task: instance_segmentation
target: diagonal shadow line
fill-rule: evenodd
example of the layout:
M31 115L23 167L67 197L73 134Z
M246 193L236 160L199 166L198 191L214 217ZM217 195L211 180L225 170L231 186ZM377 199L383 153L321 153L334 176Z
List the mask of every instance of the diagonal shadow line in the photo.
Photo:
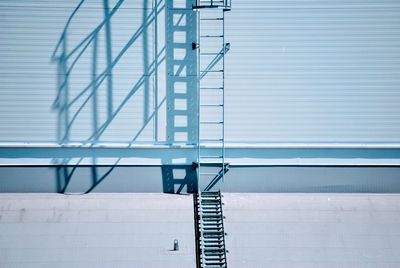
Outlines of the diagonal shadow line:
M151 76L154 72L154 68L158 68L152 65L156 65L154 60L150 67L151 70L148 75L142 75L142 76L128 94L118 107L114 112L111 118L105 122L102 126L100 126L99 130L90 137L89 140L92 139L97 138L104 132L103 128L106 128L115 117L120 111L126 103L137 91L143 84L145 80L146 76ZM84 101L75 113L69 122L67 130L70 130L71 127L81 111L82 111L84 107L90 100L94 93L93 90ZM158 66L159 65L164 61L165 57L164 57L158 62ZM164 48L160 51L159 55L160 57L163 52ZM101 131L101 133L97 134L98 131ZM104 75L104 79L100 82L104 81L105 77ZM97 84L96 87L100 85L101 84Z
M177 189L176 193L177 191L177 194L180 194L185 186L188 185L189 178L188 178L189 176L187 170L185 170L186 172L186 174L180 185L181 186Z
M173 76L180 76L180 75L182 72L185 66L187 66L187 63L184 63L186 58L186 56L183 61L182 59L182 62L179 66L178 64L178 68L174 74L173 72Z
M149 19L148 21L143 23L136 32L127 43L120 52L118 56L114 59L111 65L112 65L113 68L115 65L120 59L126 51L137 39L143 32L145 28L147 28L154 20L155 16L158 16L164 8L165 6L164 4L156 14L154 14L154 10L148 15L147 19Z
M68 124L67 131L69 131L76 119L80 113L86 105L90 100L94 94L94 92L93 90L80 106L76 112L75 112L70 121ZM99 84L96 84L95 86L97 89L104 80L105 80L105 75L104 77ZM63 109L60 110L64 110L64 107Z
M89 42L90 42L94 35L98 33L105 24L106 23L106 19L105 19L90 33L76 46L72 49L70 53L66 55L66 59L69 59L84 43ZM69 26L73 18L82 5L86 0L81 0L81 1L75 9L69 18L65 26L62 34L55 48L51 57L52 58L56 58L56 54L61 44L62 43ZM110 17L112 17L116 12L125 0L119 0L115 6L113 8L110 13Z
M94 190L107 176L111 173L118 164L121 159L120 157L116 162L106 173L102 175L102 177L93 184L88 190L83 193L86 194L87 194Z
M82 162L83 158L80 158L78 162L74 166L71 171L66 178L66 183L62 190L61 189L60 193L65 193L66 190L69 185L70 182L72 177L80 163ZM64 167L67 168L67 166Z
M118 158L111 168L104 174L103 174L101 178L94 183L88 190L83 193L86 194L87 194L91 192L108 176L118 164L121 161L122 157ZM147 121L142 127L131 141L130 140L129 146L131 146L137 138L142 132L146 127L148 124L158 111L161 106L163 105L166 100L166 97L164 97L164 98L157 107L156 109L151 115L148 119ZM81 160L83 159L82 157Z
M230 46L226 45L224 45L224 46L220 51L217 56L216 56L211 60L209 64L202 73L200 77L201 80L208 72L210 70L223 58L224 52L225 54L230 50ZM225 49L225 53L224 51Z
M64 37L65 39L65 34L68 28L70 23L71 23L72 19L77 12L85 1L86 0L81 0L77 6L71 14L67 21L66 26L65 24L63 32L62 34L58 41L56 46L52 54L51 58L55 58L55 54L57 53L58 49L63 41Z
M74 54L79 47L84 43L93 35L100 31L100 30L104 25L106 22L106 20L103 20L101 24L98 26L79 44L67 55L67 59ZM119 8L124 1L125 0L120 0L115 6L110 13L110 19L114 14ZM161 11L156 14L162 13L161 12L164 7L165 6L161 6L160 10ZM157 3L159 4L165 0L161 0ZM152 15L153 11L149 14L149 18Z
M91 136L90 135L89 140L94 139L98 139L99 136L104 133L104 132L111 122L121 110L132 96L136 93L139 88L143 85L146 78L146 77L150 76L154 73L154 69L147 75L142 75L142 76L131 90L129 93L120 104L116 110L114 112L110 119L106 121L103 125L99 127L98 131ZM159 62L158 60L158 65L162 64L162 63L165 59L165 55ZM157 68L158 66L157 67L153 67L153 68Z
M93 31L78 45L67 55L63 55L62 57L55 57L55 54L58 49L59 45L64 41L67 28L73 16L85 0L83 0L71 16L68 22L60 39L59 44L57 44L56 48L52 56L53 62L56 58L60 61L67 61L70 56L71 56L87 41L86 45L84 47L77 56L72 63L70 68L65 72L65 75L69 75L75 65L79 59L89 46L98 33L107 21L103 20L101 24L94 29L96 30ZM119 8L124 1L125 0L120 0L114 7L110 13L110 19L113 15ZM93 83L96 83L98 79L96 79L89 84L83 91L83 93L93 86ZM106 75L108 68L99 75L99 79L103 79L100 83L106 78L101 77ZM74 102L80 97L84 94L78 94L78 96L71 101ZM60 97L61 92L59 91L56 98L57 101ZM64 81L60 86L63 87L68 81ZM72 105L67 105L69 106L65 108L68 108Z
M131 145L137 139L142 132L158 111L160 107L165 103L166 97L160 103L155 110L135 136L128 145ZM107 177L117 165L121 159L120 157L111 168L89 189L84 193L89 193ZM96 86L100 85L105 78L105 71L100 74L98 78L91 82L88 86L84 91L86 91L92 87L94 83ZM129 47L138 37L141 33L137 37L133 36L130 41L134 38L133 42L127 44L114 61L111 68L116 64ZM63 187L62 191L65 193L67 187L72 175L75 171L79 164L83 159L83 157L81 157L77 164L76 164L67 178L67 184ZM118 113L122 107L130 97L125 98L124 102L119 106ZM155 67L156 69L165 59L165 55ZM81 56L88 45L87 44L78 56L78 58ZM159 53L158 57L160 57L165 50L165 46ZM154 18L148 22L145 26L152 22ZM157 14L161 12L164 7L163 6ZM154 71L154 70L148 75L147 76L151 75ZM153 65L156 63L152 63L149 68ZM89 100L91 95L86 99ZM82 92L81 96L85 93ZM100 83L96 83L100 80ZM78 99L74 99L74 103L75 101ZM87 43L89 44L91 40ZM113 116L115 117L117 113ZM143 32L143 29L140 30ZM120 1L121 3L124 1Z
M134 142L140 135L150 122L155 116L159 109L164 103L166 101L166 97L164 97L160 103L156 108L156 112L155 110L148 118L141 128L134 137L129 143L129 146L131 146Z
M86 50L91 44L94 39L97 35L97 33L93 35L93 36L90 40L83 48L78 54L77 56L70 65L65 75L70 75L70 74L75 66L78 62L80 58L86 51Z
M99 74L97 78L93 80L76 96L69 102L66 108L67 109L71 108L72 105L77 101L90 89L94 86L98 87L105 79L106 77L106 71L105 71L100 74Z
M181 14L181 15L174 26L179 26L180 22L182 21L185 15L186 14Z
M135 33L132 37L120 52L117 57L116 57L112 63L110 68L108 68L99 74L99 75L96 79L91 81L81 92L70 101L66 108L70 108L79 98L83 96L86 92L87 91L92 88L94 84L98 82L98 80L103 80L100 82L104 81L105 77L103 77L107 75L107 70L114 67L116 65L123 55L127 50L137 39L140 36L144 29L146 27L152 23L154 19L153 12L151 13L150 13L148 18L153 17L149 21L141 25L141 26ZM162 6L157 14L161 13L162 10L165 6L166 5ZM58 95L61 94L60 92Z
M226 174L229 170L228 166L226 166L224 165L223 167L218 173L209 183L204 189L205 191L209 191L223 178L224 174Z
M107 21L107 19L106 19L105 19L79 44L66 55L67 59L73 55L79 48L84 43L89 39L90 39L90 36L97 34L106 23ZM119 0L109 14L109 18L108 19L111 19L112 17L116 12L125 0Z

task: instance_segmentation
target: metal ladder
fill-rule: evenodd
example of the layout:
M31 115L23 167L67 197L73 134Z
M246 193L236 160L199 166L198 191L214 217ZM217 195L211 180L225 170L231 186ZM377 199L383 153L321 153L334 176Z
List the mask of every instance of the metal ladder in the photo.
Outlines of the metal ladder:
M208 191L221 179L223 181L225 173L229 170L229 166L225 161L225 141L224 137L225 129L224 125L225 109L225 55L229 50L230 44L225 42L225 12L230 10L230 1L224 0L198 0L193 8L198 11L198 34L197 43L192 43L192 48L197 49L198 65L198 116L197 167L199 183L212 180L209 185L203 190ZM203 169L202 166L213 166L218 168L218 170ZM209 146L217 150L204 149Z
M225 98L225 55L229 50L230 44L225 42L225 12L231 10L231 1L225 0L197 0L193 7L198 13L197 43L192 43L192 48L197 49L198 63L198 115L197 172L199 191L197 196L198 204L197 210L198 214L199 243L200 257L200 267L227 267L225 243L225 234L223 224L222 205L220 192L211 191L213 187L221 180L229 169L229 164L225 162L225 140L224 136ZM202 190L202 182L210 182ZM216 150L207 149L208 146Z

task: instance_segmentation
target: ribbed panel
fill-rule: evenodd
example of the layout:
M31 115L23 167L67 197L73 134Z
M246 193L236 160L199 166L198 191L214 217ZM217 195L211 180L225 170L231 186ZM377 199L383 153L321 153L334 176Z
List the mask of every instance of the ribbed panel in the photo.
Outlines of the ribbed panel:
M252 1L238 0L233 3L231 12L227 13L226 38L231 44L231 49L226 58L226 135L228 141L255 142L400 142L400 1Z
M49 142L59 141L70 142L98 141L103 142L129 142L138 134L136 141L152 141L153 125L152 117L153 101L154 53L152 1L111 1L102 0L79 1L10 1L0 2L0 141ZM108 41L104 10L107 1L110 18ZM63 53L68 56L66 60L62 60ZM68 113L67 125L65 119L65 113ZM66 124L70 130L66 136ZM107 61L107 54L111 51L111 55ZM65 100L66 89L69 94ZM112 106L111 114L108 106ZM109 99L108 91L112 93Z
M303 142L365 142L400 142L400 2L396 0L335 0L327 1L293 0L268 1L258 0L235 0L231 12L226 12L226 42L232 43L226 57L226 73L225 126L227 142ZM154 86L154 49L152 11L153 1L109 0L109 11L112 15L110 23L112 75L112 120L108 123L109 112L107 55L105 26L97 33L97 51L95 57L93 40L83 45L68 59L64 69L60 64L61 44L53 56L69 17L74 13L66 32L66 51L70 52L104 22L104 0L87 0L74 12L80 1L56 1L2 0L0 4L0 142L84 142L89 140L103 142L129 142L137 136L135 141L152 143L153 129L152 105ZM162 14L158 20L158 52L163 49L165 40L164 19ZM68 108L62 109L64 94L57 100L57 93L68 77ZM165 68L159 69L159 104L165 91ZM96 89L97 107L97 119L94 121L93 78L99 79ZM158 123L160 133L165 133L165 110ZM65 113L68 109L69 136L65 138ZM209 113L206 120L218 120L215 114ZM216 73L209 83L213 86L213 81L219 81ZM204 98L217 99L210 92ZM163 62L163 53L157 62ZM209 21L210 27L219 28ZM95 127L99 135L93 135ZM186 40L189 44L195 40Z

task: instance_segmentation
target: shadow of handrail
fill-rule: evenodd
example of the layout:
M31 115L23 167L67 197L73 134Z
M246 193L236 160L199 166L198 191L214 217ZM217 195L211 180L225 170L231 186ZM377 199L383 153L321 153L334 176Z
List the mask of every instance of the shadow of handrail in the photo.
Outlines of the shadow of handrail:
M143 131L156 116L161 106L165 104L165 98L155 106L154 110L150 112L148 102L150 86L149 78L153 75L155 71L165 59L165 46L158 51L153 60L149 62L147 29L154 23L156 17L165 9L165 5L161 5L161 1L157 2L156 8L147 13L148 0L143 0L143 21L115 57L111 55L112 48L111 35L111 19L120 8L125 0L119 0L111 10L108 5L108 0L103 0L104 19L84 38L75 46L68 50L67 42L71 24L79 11L83 6L85 0L81 0L68 18L60 37L51 56L51 60L57 63L58 77L58 88L53 108L58 110L58 142L68 144L71 131L78 117L89 102L93 100L93 133L82 143L96 144L101 136L122 109L140 88L144 87L145 102L143 106L143 121L142 125L129 142L129 146L133 145ZM112 100L113 90L113 82L110 78L112 71L133 44L140 38L143 40L143 73L117 107L113 110ZM74 97L70 99L70 77L82 56L92 51L92 64L91 80ZM66 193L73 177L84 157L81 157L73 166L69 165L70 159L66 158L60 161L56 173L57 184L59 193ZM108 95L107 118L99 127L98 116L97 91L99 87L107 78L107 84L106 88ZM122 158L117 159L107 171L100 175L97 169L95 156L93 157L91 170L92 176L92 185L83 193L88 193L92 191L111 174ZM105 30L106 64L105 69L97 73L98 44L99 34ZM73 113L69 110L79 101L82 101Z
M125 98L121 102L117 109L115 111L112 115L110 119L105 122L100 128L98 128L97 132L92 135L88 140L95 139L99 137L106 129L128 101L145 82L146 77L154 73L155 69L156 68L165 60L165 56L159 60L155 60L150 66L150 70L149 75L147 75L143 74L142 76L133 87ZM161 55L165 48L163 48L158 56ZM156 61L157 62L158 62L157 66L155 66ZM143 125L144 126L147 121L145 121Z

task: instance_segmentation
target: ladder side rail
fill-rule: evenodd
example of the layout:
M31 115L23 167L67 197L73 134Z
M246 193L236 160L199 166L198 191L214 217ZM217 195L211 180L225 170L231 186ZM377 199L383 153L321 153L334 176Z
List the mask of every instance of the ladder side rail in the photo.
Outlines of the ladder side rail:
M222 167L221 167L223 171L222 174L222 182L224 182L225 174L224 170L225 156L225 56L226 52L225 45L225 11L222 11L222 15L223 19L222 24L222 36L223 34L222 43L222 48L223 52L222 56L222 71L223 69L222 78L222 105L223 103L222 110L222 160Z
M198 213L199 213L198 217L199 221L195 224L199 225L197 227L200 231L199 241L200 245L200 266L204 268L204 253L205 251L204 242L203 214L201 204L202 196L200 187L201 183L201 163L200 158L201 154L200 150L201 150L200 124L201 116L201 105L200 78L200 69L201 65L200 60L200 53L201 49L200 42L201 42L200 37L200 32L201 12L197 12L197 41L198 45L197 48L197 92L198 96L197 119L198 120L197 124L198 128L197 139L197 171L198 193Z
M223 232L224 232L222 236L224 248L225 265L226 268L227 266L227 261L226 252L227 254L226 248L225 233L224 224L224 220L223 220L224 218L222 206L223 206L222 197L221 191L219 190L220 203L221 209L221 220L222 218L221 223Z

